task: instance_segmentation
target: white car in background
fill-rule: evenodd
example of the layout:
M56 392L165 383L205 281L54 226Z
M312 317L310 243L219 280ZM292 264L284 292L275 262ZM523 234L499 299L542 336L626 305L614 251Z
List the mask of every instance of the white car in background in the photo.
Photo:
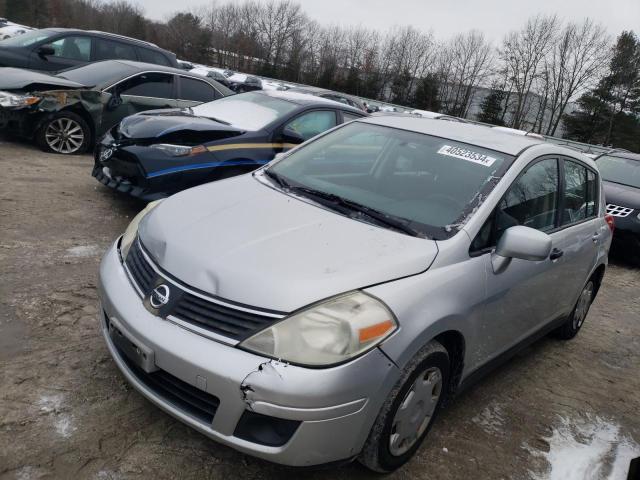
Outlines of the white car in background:
M9 38L26 33L28 31L34 30L33 28L11 22L4 18L0 18L0 40L3 40Z

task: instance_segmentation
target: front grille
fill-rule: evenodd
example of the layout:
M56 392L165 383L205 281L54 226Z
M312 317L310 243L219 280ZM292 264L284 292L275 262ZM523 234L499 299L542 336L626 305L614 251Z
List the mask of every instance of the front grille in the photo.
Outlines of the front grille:
M606 210L608 215L609 214L616 217L622 217L622 218L626 217L632 213L633 209L631 208L616 205L612 204L607 204Z
M223 336L233 340L240 341L265 328L282 318L285 314L281 312L269 312L262 313L251 307L237 308L229 305L233 303L220 298L220 302L194 294L193 289L183 287L172 281L168 280L169 274L159 273L150 263L139 240L137 239L131 247L125 262L131 275L143 298L147 298L154 287L162 283L170 288L170 303L153 313L165 318L171 317L182 321L214 334Z
M154 285L156 273L146 260L139 245L139 243L136 239L130 249L126 259L126 265L143 296L148 295Z
M155 394L174 407L206 424L211 425L220 402L218 398L195 387L185 382L163 370L147 373L130 360L121 350L117 349L120 356L128 368L140 382Z
M261 330L274 322L274 318L228 308L208 301L186 292L174 308L172 315L180 319L216 333L236 339L246 338L249 334Z

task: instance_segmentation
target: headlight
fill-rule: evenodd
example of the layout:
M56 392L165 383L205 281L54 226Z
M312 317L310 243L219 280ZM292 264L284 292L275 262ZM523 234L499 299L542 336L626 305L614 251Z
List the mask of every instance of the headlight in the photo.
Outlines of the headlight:
M121 241L120 248L121 257L123 261L125 260L129 250L136 236L140 221L152 210L159 205L162 200L157 200L152 202L151 202L132 219L124 233Z
M326 366L343 362L360 354L378 344L397 329L397 323L392 313L382 302L362 292L356 291L333 298L294 314L249 338L240 344L242 348L266 356L308 366Z
M207 149L205 146L201 145L193 147L189 146L178 145L168 144L152 144L151 147L162 151L171 156L185 156L194 155L207 152Z
M11 92L0 91L0 106L7 108L12 108L29 106L39 102L42 98L34 96L18 95L10 93Z

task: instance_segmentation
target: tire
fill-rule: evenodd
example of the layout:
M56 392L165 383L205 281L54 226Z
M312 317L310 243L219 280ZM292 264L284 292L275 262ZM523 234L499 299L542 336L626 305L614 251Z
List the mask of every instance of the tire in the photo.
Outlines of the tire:
M358 460L366 467L376 472L387 473L395 470L407 462L419 448L430 429L441 407L448 388L450 377L450 362L447 350L438 341L431 341L420 350L402 371L402 375L387 398L369 434ZM430 392L432 400L437 389L437 398L428 403L423 402L420 408L420 399ZM405 435L406 431L412 431L413 439ZM423 384L416 390L417 383L422 380ZM438 371L441 381L436 383ZM404 437L407 438L406 443L400 440ZM404 423L405 427L398 427Z
M36 133L36 141L38 145L43 151L58 154L80 154L85 152L91 144L91 130L85 120L79 115L69 111L64 111L55 114L47 118L40 127Z
M591 304L594 298L594 294L596 289L595 280L591 277L583 288L574 308L566 322L556 330L556 336L563 340L568 340L575 337L583 325L589 310Z

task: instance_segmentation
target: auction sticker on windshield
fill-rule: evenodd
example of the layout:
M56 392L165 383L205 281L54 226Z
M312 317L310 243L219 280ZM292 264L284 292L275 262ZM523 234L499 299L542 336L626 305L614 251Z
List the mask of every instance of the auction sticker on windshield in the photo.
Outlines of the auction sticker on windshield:
M437 153L443 155L461 159L486 166L491 166L496 160L496 158L464 148L454 146L444 145L439 149Z

